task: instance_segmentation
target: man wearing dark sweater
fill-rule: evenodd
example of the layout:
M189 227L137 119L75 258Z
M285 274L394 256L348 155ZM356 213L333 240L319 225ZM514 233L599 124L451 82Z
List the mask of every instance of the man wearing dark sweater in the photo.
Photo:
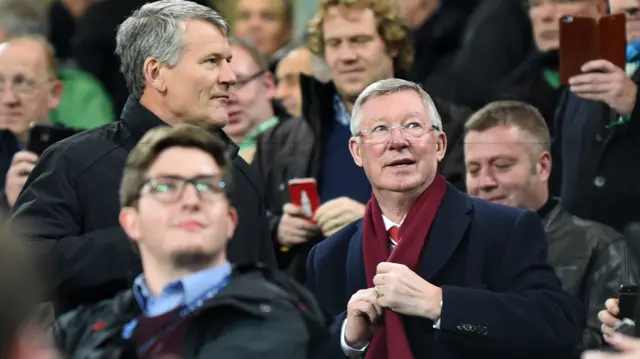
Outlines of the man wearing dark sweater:
M236 227L239 216L230 203L233 185L230 162L226 158L223 141L201 127L188 124L155 128L146 134L128 157L120 189L121 210L119 220L124 230L138 248L144 272L135 279L133 289L122 292L112 299L68 313L55 322L53 333L59 350L70 357L96 357L100 354L112 358L154 358L169 356L184 358L307 358L310 343L318 332L309 330L305 322L305 317L326 328L327 322L313 299L291 280L284 285L270 278L288 278L283 274L274 273L262 266L248 265L233 269L226 256L226 247Z

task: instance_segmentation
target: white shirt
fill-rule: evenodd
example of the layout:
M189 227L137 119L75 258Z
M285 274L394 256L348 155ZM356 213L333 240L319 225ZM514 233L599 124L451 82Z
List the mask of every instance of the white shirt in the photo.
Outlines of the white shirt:
M350 347L346 342L345 335L345 331L347 319L345 318L342 325L341 334L341 348L343 352L347 357L352 358L357 358L363 356L370 343L364 343L357 348ZM385 227L386 231L395 226L400 227L404 220L404 217L398 225L383 215L383 220ZM389 238L390 242L390 250L393 251L397 245L395 241ZM440 319L434 324L434 329L440 329Z

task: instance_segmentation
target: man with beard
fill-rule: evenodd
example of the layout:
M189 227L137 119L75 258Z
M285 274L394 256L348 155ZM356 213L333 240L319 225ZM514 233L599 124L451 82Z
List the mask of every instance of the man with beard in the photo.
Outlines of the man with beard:
M232 167L225 154L226 146L219 138L197 126L180 124L173 127L161 127L149 131L132 151L127 160L120 189L120 223L139 251L144 272L135 279L133 288L120 293L114 298L95 305L81 308L62 317L53 327L54 338L61 351L71 357L152 358L175 356L181 358L259 358L306 359L313 333L306 328L305 320L315 318L325 325L324 317L313 300L302 302L296 295L306 293L294 281L260 266L248 265L233 268L227 259L226 248L238 221L238 212L230 205L233 186ZM283 282L292 287L279 286Z

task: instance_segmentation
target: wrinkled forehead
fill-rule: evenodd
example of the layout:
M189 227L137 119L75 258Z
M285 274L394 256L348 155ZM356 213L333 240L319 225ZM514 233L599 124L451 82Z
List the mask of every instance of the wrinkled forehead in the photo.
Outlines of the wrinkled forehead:
M403 91L395 93L380 95L370 98L362 105L361 112L361 123L386 122L392 122L403 121L409 119L415 119L425 123L431 123L428 109L418 94L412 91Z
M20 75L34 77L45 75L47 70L47 63L46 54L41 45L26 43L6 43L0 44L0 76L13 76Z

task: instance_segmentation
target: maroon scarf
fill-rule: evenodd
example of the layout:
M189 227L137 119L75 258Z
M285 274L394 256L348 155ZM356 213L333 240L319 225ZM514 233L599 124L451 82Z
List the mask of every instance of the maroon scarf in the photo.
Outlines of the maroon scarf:
M364 219L363 230L363 249L365 270L368 288L374 287L373 279L376 274L376 267L381 262L391 262L403 264L412 270L416 272L429 231L446 192L446 180L440 175L436 175L432 183L417 199L410 209L400 228L399 235L399 242L394 251L390 254L390 243L383 219L381 209L374 195L368 203ZM384 324L377 328L366 355L365 359L386 359L391 358L414 359L407 338L400 315L390 310L386 310Z

